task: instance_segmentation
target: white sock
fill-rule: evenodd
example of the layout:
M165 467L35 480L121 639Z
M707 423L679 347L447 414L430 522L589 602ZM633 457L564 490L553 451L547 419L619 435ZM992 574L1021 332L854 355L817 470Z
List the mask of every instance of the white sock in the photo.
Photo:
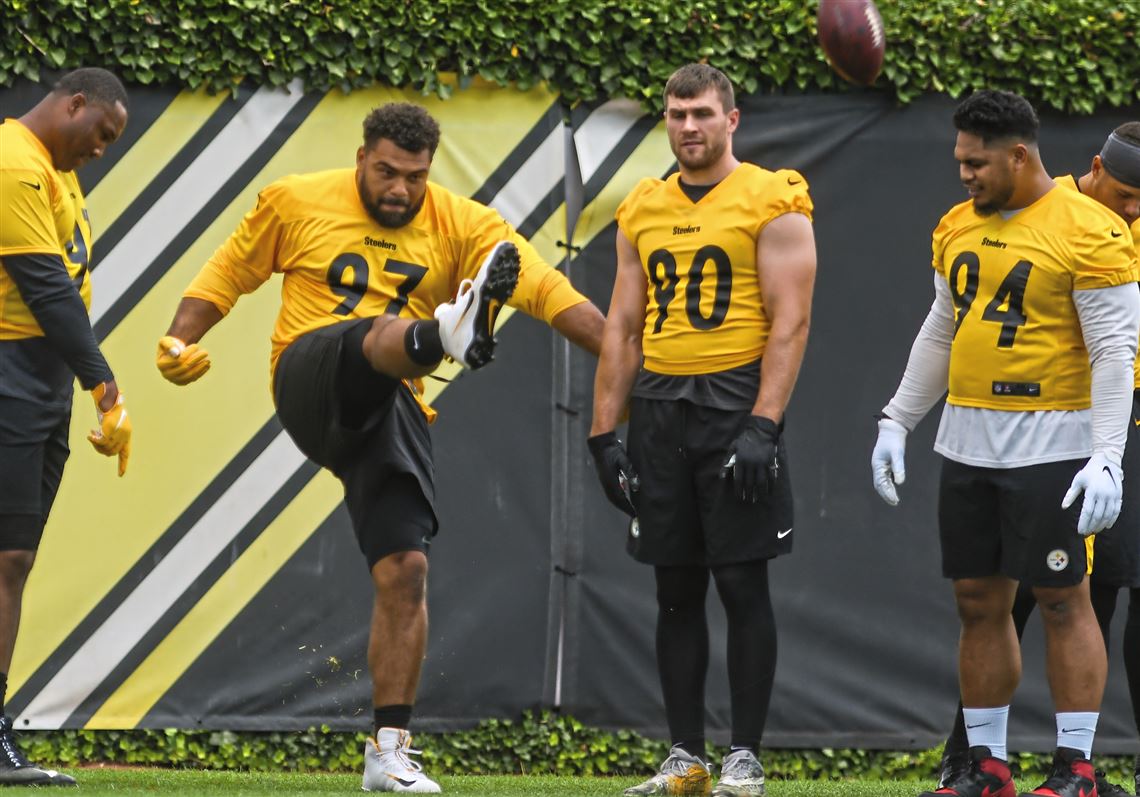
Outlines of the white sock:
M971 748L980 746L989 748L992 756L1003 761L1007 761L1007 725L1010 706L1006 705L994 708L964 708L963 712L968 743Z
M1057 746L1080 750L1086 759L1090 759L1098 720L1100 712L1065 712L1056 714L1057 732Z

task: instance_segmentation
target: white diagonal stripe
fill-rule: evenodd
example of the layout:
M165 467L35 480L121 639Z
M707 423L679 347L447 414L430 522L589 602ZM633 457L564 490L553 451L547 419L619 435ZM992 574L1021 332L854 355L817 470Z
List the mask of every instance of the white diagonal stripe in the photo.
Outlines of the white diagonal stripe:
M300 81L293 81L287 90L260 88L188 167L100 262L92 274L91 323L97 323L132 284L269 136L286 115L304 97Z
M20 727L58 729L142 639L217 555L221 553L306 460L285 433L280 433L100 626L28 705L19 716Z
M564 178L564 133L560 124L541 143L488 204L499 212L512 226L517 227L532 213L539 203Z
M644 111L636 100L618 99L606 102L593 111L574 133L574 140L583 183L588 183L614 148L639 119L645 115Z

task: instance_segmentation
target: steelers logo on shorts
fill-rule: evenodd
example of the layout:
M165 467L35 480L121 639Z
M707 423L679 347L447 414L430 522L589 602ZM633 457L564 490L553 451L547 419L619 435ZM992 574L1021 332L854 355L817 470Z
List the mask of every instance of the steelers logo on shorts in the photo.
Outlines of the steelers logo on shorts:
M1061 549L1056 549L1048 553L1046 559L1046 563L1049 568L1055 572L1059 572L1067 568L1070 562L1070 557L1068 553Z

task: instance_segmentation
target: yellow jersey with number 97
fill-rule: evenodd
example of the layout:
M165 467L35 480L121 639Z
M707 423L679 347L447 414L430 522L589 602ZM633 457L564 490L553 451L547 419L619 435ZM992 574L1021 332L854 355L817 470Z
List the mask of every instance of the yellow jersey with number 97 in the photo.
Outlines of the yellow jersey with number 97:
M475 277L485 256L502 240L510 240L518 247L521 261L518 283L507 304L549 323L559 312L586 300L563 275L545 263L531 244L518 234L497 211L429 182L422 207L413 220L399 228L382 228L366 211L358 195L354 168L283 177L260 191L257 204L191 283L183 295L210 301L225 315L242 294L253 292L275 272L283 274L281 307L272 336L271 371L275 370L280 353L301 334L341 321L390 314L407 318L432 319L435 307L453 299L462 279Z
M616 218L620 230L635 247L648 278L647 307L642 346L645 367L652 372L673 375L712 373L737 367L762 357L771 325L764 309L757 269L757 239L766 224L783 213L796 212L811 218L813 208L805 179L796 171L782 170L774 172L744 162L696 203L681 190L678 173L665 179L647 178L640 182L617 209Z
M1074 290L1089 290L1131 283L1138 280L1137 261L1131 234L1120 218L1097 202L1072 190L1053 190L1007 219L1000 214L979 215L968 200L944 215L933 236L933 267L947 278L954 303L955 330L951 349L948 402L955 405L1013 411L1088 409L1091 405L1091 370L1072 294Z
M88 273L91 231L83 196L75 172L58 172L54 167L49 153L40 140L26 127L15 119L7 119L0 127L0 260L6 256L36 254L60 255L88 310L91 302L91 283ZM8 273L0 266L0 341L44 336L43 332Z

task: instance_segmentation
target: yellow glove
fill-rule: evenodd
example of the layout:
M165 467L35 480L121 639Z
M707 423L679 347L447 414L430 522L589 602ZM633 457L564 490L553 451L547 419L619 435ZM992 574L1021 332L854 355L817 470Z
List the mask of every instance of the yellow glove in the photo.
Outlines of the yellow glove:
M124 403L124 394L120 391L117 396L113 408L106 412L101 411L100 404L106 392L106 383L102 383L91 392L96 404L96 415L99 428L92 430L88 437L96 451L106 456L119 456L118 473L120 477L125 474L130 453L130 443L132 428Z
M197 380L209 370L211 364L207 352L196 344L187 344L177 338L170 336L164 336L159 340L156 364L163 377L174 384L185 385Z

